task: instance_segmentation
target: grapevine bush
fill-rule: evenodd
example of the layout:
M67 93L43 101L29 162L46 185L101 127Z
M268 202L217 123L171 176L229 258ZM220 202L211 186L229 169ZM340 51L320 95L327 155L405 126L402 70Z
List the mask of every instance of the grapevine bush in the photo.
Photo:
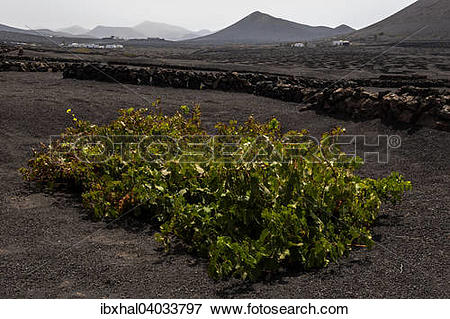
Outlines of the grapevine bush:
M277 119L260 124L251 117L242 126L233 121L216 125L218 140L212 152L216 160L208 160L194 152L186 154L179 151L192 144L192 140L208 140L209 136L201 126L199 107L192 110L183 105L176 114L168 116L155 109L121 110L118 118L107 125L101 126L72 117L75 123L56 139L35 152L27 167L20 169L26 180L51 186L63 183L81 188L83 203L98 218L115 218L126 215L144 216L161 228L156 237L168 250L175 243L181 243L191 252L209 260L208 274L217 279L233 277L254 280L263 278L268 274L289 268L304 270L322 267L340 258L356 245L372 246L370 228L379 213L382 202L398 202L404 193L412 187L398 172L379 180L359 177L355 172L361 165L360 161L348 158L332 144L335 137L344 133L339 128L323 135L318 145L305 138L307 131L282 133ZM180 144L168 154L161 151L162 143L147 143L145 148L126 144L130 136L162 137L166 140L181 140ZM113 151L105 155L99 136L103 139L114 139ZM216 154L216 149L227 149L231 140L235 142L234 152ZM80 139L93 142L77 144Z

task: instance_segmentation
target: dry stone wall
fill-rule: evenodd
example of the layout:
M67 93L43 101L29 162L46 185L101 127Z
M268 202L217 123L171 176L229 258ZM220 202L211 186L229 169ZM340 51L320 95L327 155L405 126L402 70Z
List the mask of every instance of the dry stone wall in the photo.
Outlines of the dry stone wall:
M27 61L22 62L14 61L0 61L0 72L62 72L65 67L65 63L53 62L49 62Z
M336 90L322 92L318 94L315 103L315 108L320 111L327 114L346 117L356 120L366 120L380 118L389 123L403 124L411 126L416 125L425 126L450 131L450 95L443 91L432 89L425 89L414 87L403 87L396 91L375 93L359 88L340 88Z
M200 72L159 68L132 68L124 66L119 66L83 64L67 64L64 70L64 78L125 83L129 84L192 89L206 89L248 93L286 101L300 103L305 105L304 109L311 109L331 115L360 121L379 118L392 124L421 125L450 131L450 95L444 90L406 86L394 91L390 91L375 93L357 86L354 81L345 81L337 83L312 79L252 73ZM379 81L394 81L394 79L383 78Z

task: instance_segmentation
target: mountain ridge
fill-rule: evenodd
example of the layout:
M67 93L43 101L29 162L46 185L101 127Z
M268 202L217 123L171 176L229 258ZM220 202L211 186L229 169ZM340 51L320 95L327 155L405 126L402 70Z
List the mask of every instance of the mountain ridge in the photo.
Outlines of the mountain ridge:
M112 36L125 39L144 39L148 37L142 34L131 27L119 27L99 25L90 30L90 31L84 35L87 35L99 38L107 38Z
M98 25L92 29L83 33L79 33L88 30L79 26L73 26L56 30L44 29L33 31L29 30L25 30L4 25L0 25L0 31L17 32L35 35L39 33L45 36L106 38L114 36L114 37L126 39L136 39L159 38L175 41L180 41L184 42L189 41L200 43L208 42L219 43L265 43L307 41L331 37L352 32L354 29L344 24L334 28L322 26L310 26L275 17L259 11L255 11L237 22L226 28L215 33L208 30L192 31L185 28L164 23L145 21L133 27L121 27Z
M270 43L283 42L308 41L331 37L354 31L354 29L346 25L342 25L336 28L321 26L311 26L294 22L280 18L274 17L268 14L259 11L255 11L237 22L217 32L207 36L191 40L187 42L214 43L222 44L229 43Z
M63 28L60 28L55 31L57 31L74 35L80 35L87 34L90 30L86 28L82 27L78 25L74 25L72 26L67 27Z
M155 22L149 21L145 21L133 27L133 29L145 35L150 38L161 38L171 40L182 40L186 39L190 37L195 37L205 35L205 31L207 34L212 33L208 30L193 31L182 27L165 23Z
M4 32L17 33L36 36L40 36L61 37L70 37L74 35L72 35L68 33L50 30L51 29L23 29L2 24L0 24L0 31Z

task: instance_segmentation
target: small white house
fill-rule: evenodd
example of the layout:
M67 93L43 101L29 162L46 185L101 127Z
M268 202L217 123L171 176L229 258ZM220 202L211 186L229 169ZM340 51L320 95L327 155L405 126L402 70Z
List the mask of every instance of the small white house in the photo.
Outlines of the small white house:
M351 42L350 41L342 40L337 40L339 41L334 41L332 42L333 46L350 46L351 44Z
M122 49L123 47L123 45L119 44L108 44L104 47L107 49Z
M295 43L291 46L293 47L298 48L304 48L305 46L305 44L300 42L299 43Z

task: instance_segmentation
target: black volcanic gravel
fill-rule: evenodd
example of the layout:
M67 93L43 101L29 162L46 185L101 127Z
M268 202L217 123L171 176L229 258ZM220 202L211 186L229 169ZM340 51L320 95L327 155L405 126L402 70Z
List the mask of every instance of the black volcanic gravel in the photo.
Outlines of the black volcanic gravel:
M449 298L450 172L450 133L428 129L409 131L389 128L377 121L353 123L318 115L310 111L299 113L296 105L250 95L208 91L196 91L146 87L122 87L117 84L70 80L62 80L61 74L33 73L0 73L0 219L0 298L205 298ZM106 227L106 223L90 221L81 206L79 197L62 192L52 193L34 190L20 179L18 168L25 165L32 147L48 140L50 135L60 133L71 121L65 110L70 107L78 117L102 124L116 117L116 110L122 107L141 107L158 97L162 97L162 108L169 113L182 104L201 103L205 128L212 129L214 122L235 119L242 121L252 113L262 121L275 115L286 129L310 129L313 134L317 135L337 125L346 126L348 134L365 134L371 136L382 134L402 136L402 148L392 151L389 164L368 163L360 173L366 176L381 177L396 169L413 182L414 188L403 203L395 207L384 207L382 216L374 229L377 244L372 251L359 250L326 269L306 273L286 274L267 282L248 284L235 280L216 283L207 276L205 262L182 252L165 255L152 237L153 230L151 226L128 222Z

